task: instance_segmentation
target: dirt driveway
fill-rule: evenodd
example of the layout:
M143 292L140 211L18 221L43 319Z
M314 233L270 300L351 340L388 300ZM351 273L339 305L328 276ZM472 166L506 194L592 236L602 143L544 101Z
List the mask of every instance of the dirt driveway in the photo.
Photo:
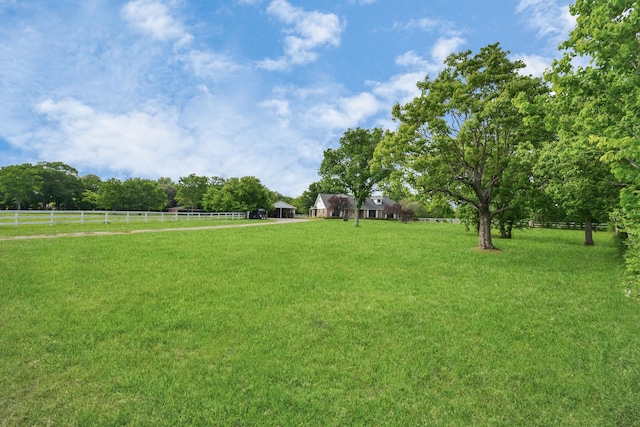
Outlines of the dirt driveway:
M72 237L102 236L113 235L121 235L145 233L152 233L178 231L191 231L215 229L223 229L245 227L250 227L276 225L306 222L306 219L276 219L265 221L257 220L253 223L222 225L187 227L152 229L147 229L120 231L77 232L53 234L14 236L0 237L0 241L13 240L45 239L49 238Z

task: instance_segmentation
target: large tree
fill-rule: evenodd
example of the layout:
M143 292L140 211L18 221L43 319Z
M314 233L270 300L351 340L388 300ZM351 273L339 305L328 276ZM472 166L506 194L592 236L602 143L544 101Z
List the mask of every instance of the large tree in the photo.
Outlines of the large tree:
M427 194L442 193L452 201L469 205L477 212L479 223L479 248L492 250L491 225L493 217L511 207L507 200L503 200L501 206L494 206L494 195L499 193L506 176L530 174L531 170L519 170L526 163L518 160L537 147L546 136L541 109L536 101L537 97L548 91L540 79L520 75L518 71L525 66L521 61L511 61L497 43L483 48L475 56L469 51L451 55L445 61L446 68L433 80L427 78L417 84L422 93L407 105L393 107L393 117L400 122L397 132L382 143L376 155L382 164L394 165L405 171L410 184L418 191Z
M43 180L42 187L40 193L43 209L52 206L58 209L64 209L77 208L81 203L84 187L76 169L62 162L40 162L36 165Z
M353 195L355 202L355 226L359 226L359 210L374 189L374 187L389 175L390 169L384 167L370 168L376 148L387 133L378 127L371 130L358 128L347 130L340 139L340 146L336 149L327 149L324 153L324 157L319 170L319 175L326 179L332 179L338 182L348 192Z
M166 200L165 207L168 208L172 208L177 206L176 196L177 194L177 186L170 177L162 177L157 180L157 184L158 188L162 189L166 196Z
M82 184L83 191L81 197L81 199L78 204L78 208L85 210L88 209L95 209L98 205L98 194L102 181L100 177L94 174L89 174L79 178Z
M124 210L145 211L161 211L165 206L167 202L167 197L165 191L159 187L156 181L148 179L136 178L129 178L122 183L122 207Z
M32 165L27 163L27 164L7 166L0 168L0 194L6 206L14 206L19 210L23 207L23 203L36 197L40 192L43 184L43 180L37 168Z
M585 245L594 245L592 223L597 222L607 222L611 213L619 201L619 187L608 166L601 162L602 151L587 141L581 140L569 141L563 139L545 145L536 168L536 177L551 202L561 208L565 215L565 220L585 223Z
M199 176L195 174L190 174L188 177L179 177L176 199L180 203L188 207L192 210L198 207L202 206L203 197L209 186L209 179L205 176Z
M567 40L560 46L564 51L564 58L554 63L552 73L548 74L558 98L570 99L575 109L569 109L561 120L574 122L573 130L585 141L604 151L602 158L610 167L615 176L623 185L620 198L621 209L618 217L630 237L629 241L631 245L627 258L628 270L640 277L640 182L640 87L640 12L637 0L602 1L598 0L577 0L569 9L577 19L577 24Z
M120 210L124 209L124 197L122 183L118 178L111 178L101 183L101 184L97 194L97 206L102 209L111 210Z
M206 210L222 212L245 212L260 209L273 210L273 203L271 200L269 191L257 178L250 176L246 176L241 178L231 178L226 181L222 188L210 187L204 197L203 203Z

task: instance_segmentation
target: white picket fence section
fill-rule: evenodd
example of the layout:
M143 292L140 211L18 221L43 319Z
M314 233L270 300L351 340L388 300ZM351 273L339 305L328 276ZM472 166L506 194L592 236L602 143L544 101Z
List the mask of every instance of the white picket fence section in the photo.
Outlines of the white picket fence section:
M191 221L206 220L239 220L247 218L247 213L241 212L161 212L127 211L67 211L45 210L0 210L0 226L10 226L46 224L52 225L66 223L123 223L172 222L187 220Z
M460 224L461 220L457 218L418 218L418 221L425 222L450 223L459 224Z

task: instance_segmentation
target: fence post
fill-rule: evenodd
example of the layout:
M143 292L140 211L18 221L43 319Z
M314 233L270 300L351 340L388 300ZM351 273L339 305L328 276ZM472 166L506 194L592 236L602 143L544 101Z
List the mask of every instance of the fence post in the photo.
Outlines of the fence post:
M107 224L108 224L109 220L108 222L108 211L105 211L105 218L104 223Z
M84 224L84 213L82 210L80 213L80 223L81 225Z
M145 223L149 222L148 221L148 212L145 212Z
M14 219L14 223L15 227L18 227L19 221L19 214L17 210L15 213Z
M54 224L54 212L52 209L50 216L50 226L53 226Z
M129 213L127 210L126 219L126 223L129 224Z

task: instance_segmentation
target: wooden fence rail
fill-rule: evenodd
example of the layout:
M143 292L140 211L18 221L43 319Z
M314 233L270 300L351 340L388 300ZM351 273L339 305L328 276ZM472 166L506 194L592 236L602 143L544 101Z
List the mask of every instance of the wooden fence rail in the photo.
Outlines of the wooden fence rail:
M37 210L0 210L0 226L39 225L47 224L52 225L66 223L103 223L166 222L184 220L238 220L247 218L247 214L243 212L155 212L133 211L73 211Z

